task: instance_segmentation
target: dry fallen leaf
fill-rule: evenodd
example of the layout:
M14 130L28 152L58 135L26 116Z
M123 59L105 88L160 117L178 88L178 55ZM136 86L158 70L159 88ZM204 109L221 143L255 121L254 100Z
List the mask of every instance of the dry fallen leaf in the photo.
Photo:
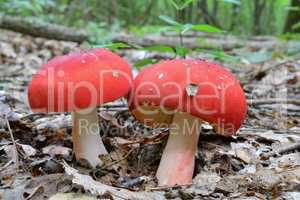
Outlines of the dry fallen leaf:
M146 199L153 200L162 200L166 199L164 196L163 192L133 192L125 189L119 188L117 188L103 184L92 179L90 176L81 174L75 169L71 167L65 162L63 164L66 174L71 176L73 177L72 182L75 184L81 185L85 190L90 192L91 194L96 195L102 196L105 195L109 195L115 199L129 199L142 200Z
M72 151L72 149L62 146L54 145L50 145L48 146L43 148L42 151L44 154L48 154L53 157L54 156L58 155L59 156L63 156L61 157L66 158L70 156Z
M85 195L81 195L77 193L60 193L56 194L49 198L49 200L97 200L97 198L91 196Z
M204 195L206 196L211 194L215 191L217 184L221 179L221 177L215 173L207 172L201 172L193 179L193 183L191 187L189 187L186 191L189 193L194 193L198 195Z

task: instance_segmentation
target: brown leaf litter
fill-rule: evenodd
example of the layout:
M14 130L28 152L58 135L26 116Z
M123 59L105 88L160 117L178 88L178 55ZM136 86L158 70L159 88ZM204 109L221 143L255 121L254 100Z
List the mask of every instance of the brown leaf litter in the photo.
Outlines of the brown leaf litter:
M196 161L195 176L191 185L177 186L169 188L156 186L155 174L168 133L168 129L152 129L139 124L129 113L124 99L102 106L99 110L99 123L103 140L110 154L104 158L104 165L92 170L83 166L76 162L72 153L71 118L69 113L31 113L27 105L26 87L33 73L49 58L75 50L81 46L75 43L35 38L8 31L1 31L0 36L0 150L0 198L5 199L65 199L94 199L98 198L117 199L278 199L299 199L300 173L299 149L300 139L300 106L298 102L300 95L300 58L283 58L258 65L240 64L222 63L237 75L243 85L249 104L247 120L236 136L229 138L217 136L209 125L203 124ZM119 52L132 62L143 53L137 51L125 50ZM5 119L8 119L15 142L14 148ZM16 169L14 149L18 152L19 167ZM146 55L151 58L158 55L150 53ZM190 57L199 57L199 54L191 54ZM165 55L159 55L162 59Z

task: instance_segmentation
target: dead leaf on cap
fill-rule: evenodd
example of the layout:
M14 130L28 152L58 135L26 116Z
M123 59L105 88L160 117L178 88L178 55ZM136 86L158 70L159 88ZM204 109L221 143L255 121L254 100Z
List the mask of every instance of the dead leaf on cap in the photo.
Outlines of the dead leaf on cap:
M197 93L199 88L198 84L191 83L186 86L186 91L189 97L190 96L195 96Z

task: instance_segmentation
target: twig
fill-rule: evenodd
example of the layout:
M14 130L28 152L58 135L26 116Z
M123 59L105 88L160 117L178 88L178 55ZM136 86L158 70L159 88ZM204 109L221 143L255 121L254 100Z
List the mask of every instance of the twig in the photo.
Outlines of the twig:
M51 116L62 115L62 113L55 112L51 113L42 113L38 112L36 113L31 113L24 116L19 119L25 120L23 119L26 119L36 117L42 117L47 116L47 117Z
M157 187L149 188L147 189L153 191L157 190L161 190L176 189L180 189L182 187L190 186L193 184L191 183L189 184L182 185L168 186L161 186Z
M0 168L0 171L2 171L12 164L12 163L15 161L11 160L10 161L5 164L5 165Z
M14 159L16 170L20 169L19 168L19 160L17 148L16 142L13 135L8 119L5 117L6 122L10 135L13 145L14 153Z
M116 111L114 112L121 111L125 111L129 109L125 107L114 108L110 108L106 107L107 108L100 108L100 111Z
M213 143L200 141L200 144L205 144L210 145L214 147L220 148L224 150L228 150L226 148L220 145L215 144Z
M101 106L100 108L121 108L119 107L123 108L121 107L127 107L127 105L123 103L119 103L121 104L106 104Z
M182 33L179 33L179 38L180 46L183 47L183 37Z
M300 150L300 141L296 142L298 143L293 144L283 147L280 148L267 153L262 154L261 157L263 159L268 159L268 158L278 154L281 154L295 150Z

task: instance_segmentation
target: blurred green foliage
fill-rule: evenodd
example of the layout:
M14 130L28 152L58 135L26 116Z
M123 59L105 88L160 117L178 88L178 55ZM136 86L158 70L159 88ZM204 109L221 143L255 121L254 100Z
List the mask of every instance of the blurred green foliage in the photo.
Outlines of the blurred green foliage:
M300 6L296 0L1 0L0 5L0 14L2 13L26 17L32 17L46 22L55 23L78 28L86 30L92 34L91 43L99 47L103 47L115 50L122 48L134 48L146 51L152 51L173 54L175 58L176 56L185 57L191 50L182 45L183 35L190 31L213 33L225 33L237 35L243 37L254 35L276 35L279 39L288 40L293 39L300 40L299 32L300 28L300 15L295 13L300 13ZM119 43L110 43L111 39L115 33L119 33L120 29L128 31L137 35L137 37L141 37L146 33L152 33L156 34L164 32L176 32L181 42L180 46L172 47L159 44L148 47L141 47ZM263 62L273 56L268 52L259 52L256 54L244 54L239 57L235 57L228 55L221 49L210 50L206 50L212 58L223 61L234 62L241 61L241 57L251 61L252 60ZM154 63L159 60L145 58L135 63L135 67L139 68L145 65ZM196 42L205 43L205 38L199 37ZM291 54L295 52L299 52L299 44L297 44ZM202 49L194 49L197 51L202 51ZM289 20L292 15L293 21Z
M72 26L79 27L95 31L109 28L116 29L121 27L141 33L148 29L150 31L165 24L157 17L160 16L166 16L182 24L208 24L238 35L267 34L279 34L283 33L285 21L290 4L290 0L137 0L112 0L106 1L102 0L1 0L0 7L0 11L10 14L15 15L36 17L42 20ZM104 35L101 31L97 35Z

